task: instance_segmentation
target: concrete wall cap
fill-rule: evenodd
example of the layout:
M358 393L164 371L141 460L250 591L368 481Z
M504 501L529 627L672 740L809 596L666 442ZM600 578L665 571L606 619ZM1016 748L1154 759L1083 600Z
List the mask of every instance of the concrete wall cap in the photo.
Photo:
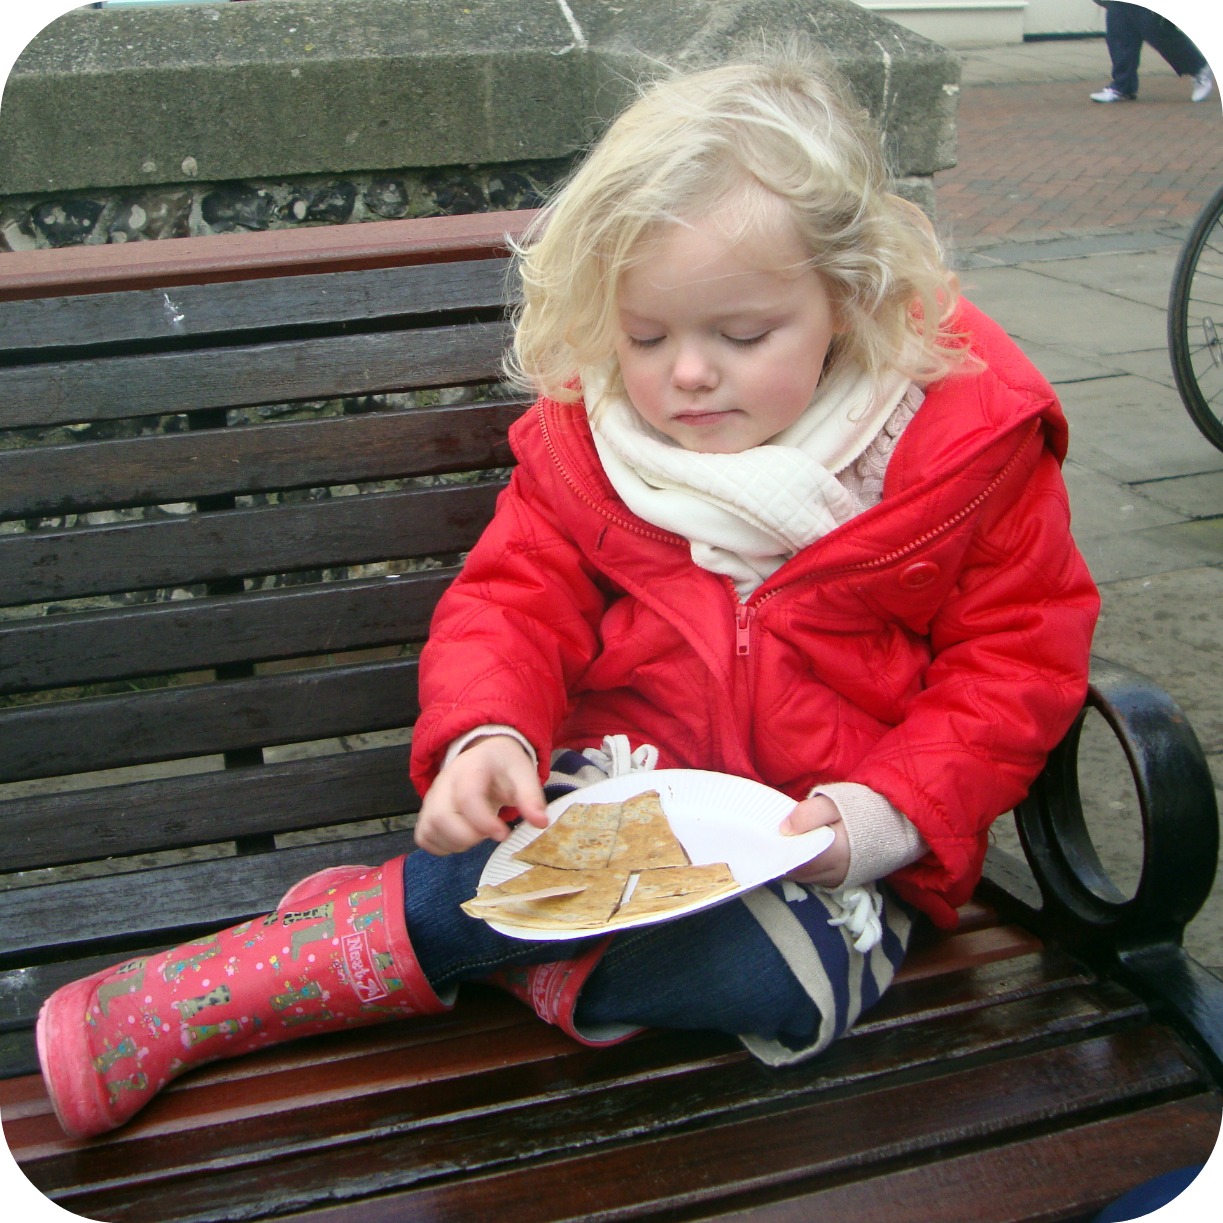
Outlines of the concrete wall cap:
M0 100L0 190L9 195L413 167L482 164L573 157L624 103L637 76L659 61L682 64L720 59L759 36L801 31L823 45L882 124L889 158L900 176L925 176L952 163L957 55L845 0L464 0L350 0L324 5L308 0L259 0L253 3L72 11L46 27L19 57Z

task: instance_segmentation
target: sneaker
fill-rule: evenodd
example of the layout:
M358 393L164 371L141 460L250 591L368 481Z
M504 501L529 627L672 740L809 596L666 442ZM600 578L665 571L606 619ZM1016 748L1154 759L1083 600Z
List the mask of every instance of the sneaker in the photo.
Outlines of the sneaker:
M1192 102L1200 102L1206 100L1212 92L1214 87L1214 79L1209 66L1204 66L1193 78L1193 87L1191 98Z
M1129 94L1124 94L1111 85L1090 95L1091 100L1100 103L1110 103L1135 100L1135 95Z

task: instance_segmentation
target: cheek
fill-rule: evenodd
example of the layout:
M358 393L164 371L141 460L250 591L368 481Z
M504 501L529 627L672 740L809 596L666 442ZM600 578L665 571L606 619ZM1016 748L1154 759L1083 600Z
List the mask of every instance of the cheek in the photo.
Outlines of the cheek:
M657 377L648 363L635 354L625 354L620 357L620 371L625 390L630 400L638 407L652 402L657 392Z

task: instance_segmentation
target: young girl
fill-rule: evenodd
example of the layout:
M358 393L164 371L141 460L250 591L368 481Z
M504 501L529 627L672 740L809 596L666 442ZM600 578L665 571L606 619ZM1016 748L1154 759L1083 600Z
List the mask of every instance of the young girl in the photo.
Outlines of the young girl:
M580 1041L616 1041L647 1025L725 1030L773 1065L813 1055L888 987L917 912L948 928L979 878L990 821L1018 802L1083 701L1097 594L1070 536L1061 467L1067 428L1051 388L997 326L961 300L923 214L888 191L877 136L819 68L792 55L672 78L652 88L618 120L573 177L520 252L523 297L512 368L540 397L511 431L518 465L492 522L438 608L420 669L422 709L412 747L412 778L424 797L413 853L377 868L337 868L301 882L270 916L64 987L46 1003L37 1032L45 1077L64 1128L83 1136L119 1125L186 1066L331 1028L447 1009L462 980L497 980ZM789 877L692 915L606 937L556 943L509 939L459 910L514 815L543 826L546 799L595 779L656 766L714 770L763 782L796 800L778 834L831 828L832 846Z

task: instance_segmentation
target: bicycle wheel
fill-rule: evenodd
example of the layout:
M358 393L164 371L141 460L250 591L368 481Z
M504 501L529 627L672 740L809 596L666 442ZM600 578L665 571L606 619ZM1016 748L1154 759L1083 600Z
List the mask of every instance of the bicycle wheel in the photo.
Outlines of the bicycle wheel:
M1219 188L1196 219L1180 254L1173 276L1168 312L1168 340L1174 377L1182 401L1199 431L1216 447L1223 451L1223 328L1223 187Z

